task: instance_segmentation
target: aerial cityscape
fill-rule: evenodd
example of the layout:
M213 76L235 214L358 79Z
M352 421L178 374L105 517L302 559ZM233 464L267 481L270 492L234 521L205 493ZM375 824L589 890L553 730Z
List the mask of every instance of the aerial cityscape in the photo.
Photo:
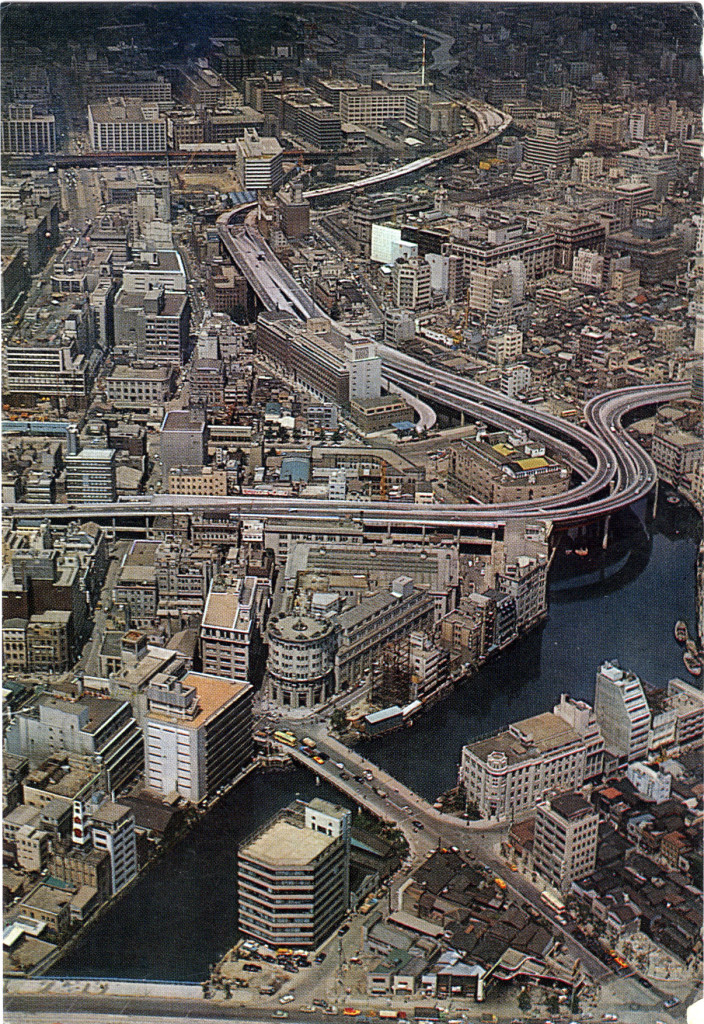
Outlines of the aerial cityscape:
M684 4L341 2L14 3L3 7L1 50L3 865L3 1018L14 1024L213 1021L407 1020L423 1024L691 1024L702 1019L704 762L704 442L704 148L701 8Z

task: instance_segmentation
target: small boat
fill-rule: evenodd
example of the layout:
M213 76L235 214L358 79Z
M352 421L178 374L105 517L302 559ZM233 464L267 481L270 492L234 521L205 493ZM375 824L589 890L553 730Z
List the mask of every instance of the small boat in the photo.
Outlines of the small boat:
M690 654L689 651L684 651L683 660L688 672L695 677L699 677L702 672L702 664L700 659Z
M579 549L575 549L575 554L580 557L584 557L588 556L589 552L587 548L577 548Z
M688 630L685 622L681 620L678 620L675 625L675 637L678 642L683 643L688 639Z
M668 503L673 504L680 504L680 498L674 495L669 495L666 499Z
M685 646L687 651L694 657L698 657L699 653L697 646L694 640L693 641L691 638L686 640Z
M564 554L567 555L571 555L572 553L572 548L565 548Z

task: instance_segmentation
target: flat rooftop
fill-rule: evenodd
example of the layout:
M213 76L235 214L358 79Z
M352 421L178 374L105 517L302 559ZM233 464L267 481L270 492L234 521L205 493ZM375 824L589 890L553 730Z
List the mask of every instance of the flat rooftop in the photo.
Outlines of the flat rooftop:
M250 857L275 867L308 865L337 840L308 828L299 828L285 821L276 821L250 844L241 850L241 856Z
M469 744L468 747L479 760L485 761L492 752L505 753L509 765L518 763L580 741L579 735L560 717L548 712L515 723L510 730L503 731L494 736Z
M178 728L198 729L233 699L238 698L252 688L249 683L236 682L222 677L192 672L188 672L181 681L184 687L195 687L198 697L199 710L193 718L183 718L155 711L147 713L149 718L170 723L178 722Z

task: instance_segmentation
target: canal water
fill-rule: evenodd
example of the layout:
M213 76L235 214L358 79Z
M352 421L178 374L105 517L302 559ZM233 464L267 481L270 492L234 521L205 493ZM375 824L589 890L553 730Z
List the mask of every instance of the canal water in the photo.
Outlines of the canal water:
M682 649L673 636L674 621L681 618L695 631L694 567L702 523L687 503L671 504L663 498L654 522L645 507L625 513L612 523L612 540L606 554L593 542L591 556L575 556L573 539L566 539L558 552L550 574L550 610L546 624L487 665L469 683L454 692L408 729L366 745L363 753L430 800L455 783L462 744L552 707L563 691L592 702L596 672L602 661L614 659L652 685L663 686L675 675L693 682L682 664ZM83 935L73 950L54 966L53 973L72 976L200 981L236 938L236 846L295 796L310 800L315 794L344 804L343 796L325 785L317 787L311 774L299 767L285 772L254 773L205 817L193 832L182 839Z

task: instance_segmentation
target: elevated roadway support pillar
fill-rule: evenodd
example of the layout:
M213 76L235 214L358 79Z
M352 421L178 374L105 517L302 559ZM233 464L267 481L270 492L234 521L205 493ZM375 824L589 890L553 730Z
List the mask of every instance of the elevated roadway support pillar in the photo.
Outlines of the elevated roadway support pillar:
M602 540L602 548L605 552L608 546L609 534L610 519L610 515L607 515L604 521L603 535Z

